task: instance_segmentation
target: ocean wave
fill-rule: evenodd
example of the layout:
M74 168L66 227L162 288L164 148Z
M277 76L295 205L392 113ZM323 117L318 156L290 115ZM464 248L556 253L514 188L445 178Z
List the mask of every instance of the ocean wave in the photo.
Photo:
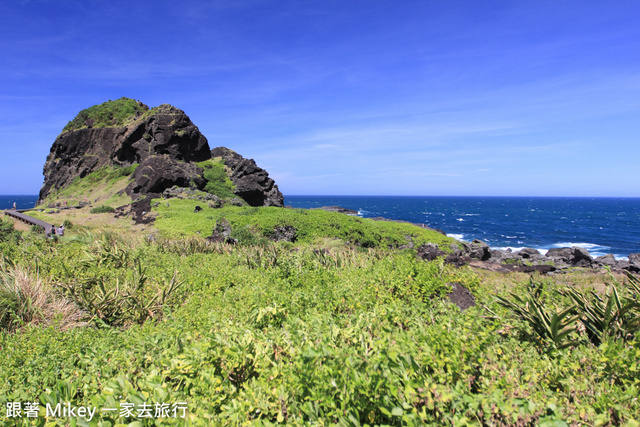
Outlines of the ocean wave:
M453 234L447 234L447 237L449 237L453 238L457 240L462 240L464 239L464 235L462 234L455 234L451 233Z
M559 243L554 243L552 246L556 248L569 247L574 247L574 246L589 250L603 250L610 249L610 247L597 244L593 243L588 243L580 242L582 243L566 242L561 242Z
M521 246L523 247L505 246L507 247L495 247L491 249L493 249L506 251L510 249L513 252L517 252L528 247ZM548 249L540 248L535 247L537 248L531 248L538 250L542 255L546 255Z
M456 220L460 222L466 221L462 218L457 218Z

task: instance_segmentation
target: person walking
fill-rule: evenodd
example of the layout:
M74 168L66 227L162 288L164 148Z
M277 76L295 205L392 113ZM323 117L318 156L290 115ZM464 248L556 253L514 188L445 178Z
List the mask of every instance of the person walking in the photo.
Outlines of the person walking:
M17 208L16 202L13 202L13 209L14 211L18 209Z

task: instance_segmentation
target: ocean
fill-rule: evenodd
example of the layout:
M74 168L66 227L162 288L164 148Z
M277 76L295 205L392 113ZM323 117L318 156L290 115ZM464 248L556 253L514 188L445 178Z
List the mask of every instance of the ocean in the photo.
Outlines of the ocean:
M640 253L640 198L581 198L545 197L456 197L388 196L307 196L285 196L285 204L298 208L312 208L335 205L358 211L358 215L365 218L382 217L419 223L442 230L452 237L468 241L479 239L485 241L493 248L518 250L524 247L536 248L542 252L555 247L579 246L588 250L593 257L611 253L618 259L626 259L630 253ZM0 196L0 209L11 208L14 200L19 208L29 208L35 205L38 196Z
M423 224L446 232L448 236L467 241L477 239L487 242L491 248L518 250L525 247L538 249L543 253L552 248L578 246L587 249L593 257L611 253L618 259L626 259L630 253L640 253L640 198L577 198L555 197L465 197L375 196L285 196L285 204L298 208L312 208L335 205L358 211L358 216L366 218L381 217Z

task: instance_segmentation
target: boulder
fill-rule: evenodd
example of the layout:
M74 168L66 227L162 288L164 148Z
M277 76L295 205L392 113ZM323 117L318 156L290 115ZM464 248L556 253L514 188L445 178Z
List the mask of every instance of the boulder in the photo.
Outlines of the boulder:
M126 193L134 198L138 197L143 194L149 194L159 197L165 190L174 186L183 187L193 187L200 190L204 188L206 181L202 176L203 170L192 163L188 163L176 160L168 155L154 155L146 158L135 171L132 176L132 181L125 190Z
M515 253L515 254L523 259L529 259L541 255L539 251L535 249L531 248L524 248L519 251Z
M551 259L556 264L565 264L578 267L591 267L593 260L588 251L585 249L579 247L565 248L552 248L547 252L546 257Z
M545 257L551 258L554 262L558 263L571 264L572 254L572 249L567 247L562 248L553 248L548 250Z
M231 226L229 222L226 218L221 218L216 221L216 225L214 226L212 231L212 235L206 238L209 242L215 242L220 243L224 242L229 243L234 243L238 242L230 237L232 230Z
M416 254L418 258L426 261L430 261L434 260L439 257L447 254L443 251L435 244L431 243L426 244L422 245L417 249Z
M589 253L586 249L578 247L572 247L572 265L579 267L591 267L593 260Z
M472 243L463 242L464 249L465 255L466 255L473 259L477 259L483 261L488 261L491 257L491 251L487 243L476 239L471 242Z
M451 302L458 306L461 311L464 311L471 307L476 306L475 298L471 292L466 287L461 284L456 282L457 283L447 283L451 288L451 292L447 296L450 302Z
M640 253L633 253L628 255L628 261L630 264L637 265L639 268L640 266Z
M293 226L289 225L283 226L278 226L274 228L274 232L273 239L276 241L283 241L294 242L296 239L296 234L297 230Z
M225 165L230 171L230 178L235 187L234 193L245 201L251 206L271 206L284 207L284 197L280 191L274 181L264 169L258 167L253 159L246 159L237 153L225 147L218 147L211 150L211 157L221 157Z
M606 255L597 257L594 261L597 265L606 266L613 268L616 266L617 262L613 254L608 254Z

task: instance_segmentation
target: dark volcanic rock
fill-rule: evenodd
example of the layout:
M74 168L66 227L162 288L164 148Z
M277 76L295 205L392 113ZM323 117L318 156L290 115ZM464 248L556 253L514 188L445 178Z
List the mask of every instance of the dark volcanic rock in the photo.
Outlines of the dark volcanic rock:
M489 247L487 243L481 241L477 239L470 243L462 242L464 249L466 255L473 259L477 259L483 261L485 261L491 258L491 252Z
M250 206L271 206L284 207L284 197L273 180L264 169L258 167L253 159L246 159L237 153L225 147L218 147L211 150L211 157L221 157L226 165L231 171L231 179L236 188L234 192L238 196L245 200Z
M229 222L226 218L221 218L216 221L216 225L214 226L212 231L212 235L206 238L209 242L215 243L214 242L220 243L224 242L231 243L236 243L236 240L230 237L232 230L231 226Z
M465 287L459 283L448 283L452 288L451 292L447 296L450 301L455 304L459 307L461 311L464 311L471 307L476 306L474 295Z
M629 263L631 264L638 265L636 266L640 267L640 253L631 253L633 254L629 254L628 259Z
M439 249L438 245L432 243L428 243L421 246L417 249L417 257L422 260L431 261L435 259L440 256L446 255L446 252Z
M546 257L550 258L556 262L559 262L567 264L571 264L572 254L573 252L571 248L564 247L566 248L554 248L547 250Z
M579 247L574 247L570 248L553 248L548 251L545 256L550 259L555 263L566 264L579 267L591 267L593 260L587 250Z
M617 262L613 254L608 254L606 255L597 257L594 261L597 264L605 266L614 267L616 266Z
M513 266L514 270L519 272L528 273L538 272L541 274L545 274L556 271L558 269L552 265L523 265L521 266Z
M294 242L296 239L296 234L297 230L293 226L288 225L282 226L275 227L274 232L274 241L283 241Z
M591 267L592 263L592 258L587 250L579 247L573 247L572 262L573 266L584 267Z
M126 126L93 128L89 127L61 133L53 144L43 169L45 180L39 195L39 203L51 192L71 184L76 177L84 177L99 168L108 165L128 166L137 163L142 163L148 158L155 155L165 155L177 161L191 162L207 160L211 157L207 140L183 111L166 104L150 110L144 104L138 103L147 113L132 116L130 123Z
M531 248L524 248L517 252L516 251L516 255L520 256L521 258L526 259L533 258L533 257L541 255L539 251L535 249Z
M125 190L127 194L133 197L142 194L148 194L158 196L166 190L174 186L183 187L188 187L193 186L195 190L204 188L206 182L202 176L203 170L192 163L187 163L176 160L167 155L160 156L151 156L146 158L138 167L132 176L132 181Z

